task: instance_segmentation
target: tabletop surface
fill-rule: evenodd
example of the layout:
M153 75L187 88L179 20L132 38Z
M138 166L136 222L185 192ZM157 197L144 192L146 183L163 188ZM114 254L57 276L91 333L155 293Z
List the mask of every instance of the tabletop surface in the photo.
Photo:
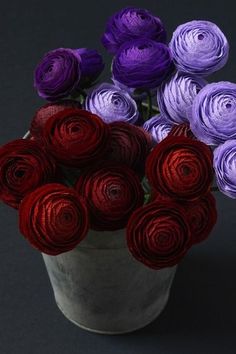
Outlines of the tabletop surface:
M236 354L236 277L236 214L235 201L217 193L217 201L219 218L216 226L209 239L204 243L193 248L178 268L167 307L158 319L143 329L127 335L107 336L89 333L73 325L61 314L55 303L51 286L41 254L28 245L18 231L18 219L16 211L2 204L0 206L0 224L1 232L0 255L0 354L93 354L97 353L126 354ZM100 38L107 18L115 11L128 5L147 8L162 18L169 32L169 39L176 26L193 19L208 19L218 24L227 36L231 47L229 60L224 69L209 77L209 81L229 81L236 82L236 40L234 0L200 0L192 2L186 0L172 1L167 0L151 1L96 1L92 0L83 2L72 0L68 2L50 1L21 1L13 0L0 3L0 145L22 136L28 129L30 121L35 111L43 102L34 91L32 81L33 71L38 61L46 51L60 47L87 47L101 50L107 64L111 58L100 45ZM109 76L109 64L107 70L103 79L107 80Z

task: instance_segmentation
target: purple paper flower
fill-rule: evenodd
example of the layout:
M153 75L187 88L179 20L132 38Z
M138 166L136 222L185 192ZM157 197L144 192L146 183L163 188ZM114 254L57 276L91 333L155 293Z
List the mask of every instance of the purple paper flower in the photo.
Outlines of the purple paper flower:
M139 114L136 102L127 92L111 84L103 83L93 90L87 97L85 103L85 109L88 110L102 118L106 123L110 123L116 121L123 121L134 124L139 118Z
M152 39L158 42L166 42L166 31L161 21L158 17L153 16L148 10L142 9L129 7L121 10L114 14L109 20L106 27L105 32L102 37L102 42L104 46L110 53L115 54L122 44L133 39L142 38L147 38Z
M204 87L195 98L193 102L192 109L189 116L190 127L194 135L200 140L211 145L218 145L229 139L236 139L236 84L229 82L210 83Z
M169 48L165 44L156 42L150 39L141 38L125 43L117 52L112 64L112 70L114 79L127 86L132 88L147 89L155 88L161 84L164 79L173 71L174 67Z
M78 59L72 52L70 49L60 48L47 52L37 66L35 70L34 77L34 86L38 92L39 96L50 101L57 100L68 96L78 85L80 78L81 74L80 63Z
M95 50L91 50L86 48L80 48L78 49L73 49L72 52L79 58L81 70L81 76L79 84L79 87L83 88L87 88L88 87L96 80L103 70L104 69L104 65L102 56Z
M215 171L216 176L217 184L221 192L230 197L236 199L236 140L228 140L223 144L218 147L214 150L214 157L213 164Z
M166 137L168 137L167 136L172 128L173 125L166 121L161 114L159 114L154 116L145 122L143 126L144 130L148 131L151 135L153 139L154 143L158 143Z
M181 71L201 76L208 75L222 68L226 63L228 58L229 50L228 42L225 36L216 24L208 21L195 20L183 24L177 27L173 34L170 44L170 48L173 56L174 61L179 71Z
M157 92L157 98L158 104L160 111L167 121L179 124L188 122L188 111L192 104L194 99L198 93L207 83L204 79L195 77L188 74L178 72L171 77L161 85Z

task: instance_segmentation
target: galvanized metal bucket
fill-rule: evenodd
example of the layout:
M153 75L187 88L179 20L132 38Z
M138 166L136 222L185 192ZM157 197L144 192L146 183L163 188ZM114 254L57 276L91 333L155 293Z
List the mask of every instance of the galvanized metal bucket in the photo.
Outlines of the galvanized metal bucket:
M167 303L171 286L177 266L156 271L148 268L134 259L128 250L125 238L125 230L119 230L114 232L100 232L90 231L86 237L74 250L55 256L42 254L54 292L56 303L65 316L71 321L82 328L93 332L105 334L119 334L133 331L145 326L154 320L161 312Z

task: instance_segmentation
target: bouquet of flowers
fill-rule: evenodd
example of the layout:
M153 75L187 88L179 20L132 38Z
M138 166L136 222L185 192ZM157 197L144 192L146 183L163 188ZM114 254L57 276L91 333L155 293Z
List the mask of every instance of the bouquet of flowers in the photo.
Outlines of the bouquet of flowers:
M236 83L227 82L207 83L206 77L226 65L229 53L228 41L218 26L210 21L194 20L178 26L168 44L166 31L162 21L147 10L128 7L114 14L107 23L102 39L103 46L112 54L111 83L98 83L98 79L104 68L102 56L96 50L61 48L55 49L45 54L36 67L34 74L34 86L39 96L49 101L37 110L31 122L28 134L23 138L12 141L0 147L0 197L3 202L18 210L20 233L33 247L46 254L55 255L72 250L85 238L89 230L108 231L125 229L127 246L133 257L148 267L156 270L178 264L192 246L205 240L210 234L217 220L216 202L212 192L218 190L232 198L236 198Z

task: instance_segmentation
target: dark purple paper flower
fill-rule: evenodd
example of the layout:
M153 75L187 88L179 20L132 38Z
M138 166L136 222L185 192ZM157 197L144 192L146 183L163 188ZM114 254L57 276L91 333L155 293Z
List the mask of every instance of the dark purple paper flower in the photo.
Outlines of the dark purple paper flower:
M177 27L173 34L170 44L170 48L173 56L174 61L179 71L187 72L192 74L201 75L208 75L222 68L227 62L229 51L229 45L225 36L216 24L208 21L195 20L183 24Z
M144 123L143 128L150 133L153 139L154 144L158 143L166 137L168 137L167 136L172 128L172 124L171 124L165 120L161 114L157 114L159 115L156 115L151 118Z
M60 48L47 52L37 66L35 70L34 77L34 86L38 92L39 96L50 101L57 100L68 96L78 85L80 78L81 74L80 63L77 57L73 53L70 49Z
M200 140L211 145L218 145L229 139L236 139L236 83L222 82L208 84L203 88L195 98L193 102L192 109L189 116L190 127L194 135Z
M236 140L228 140L223 144L218 147L214 151L214 157L213 164L215 171L216 176L217 184L221 192L231 198L236 199Z
M109 123L116 121L123 121L129 123L134 123L138 120L139 116L137 105L135 101L126 91L119 88L114 85L106 83L103 83L93 90L87 97L85 103L85 109L99 116L104 122Z
M137 8L129 7L121 10L114 14L109 20L106 27L105 32L102 37L102 42L105 48L111 53L115 54L122 44L133 39L142 38L147 38L152 39L158 42L166 42L166 31L163 25L161 20L157 17L152 15L148 10Z
M154 88L160 85L165 78L173 71L174 67L169 48L165 44L156 42L150 39L142 38L125 43L117 52L112 64L112 70L114 79L129 87L143 89L149 89Z
M188 122L188 111L192 104L194 99L198 93L207 83L204 79L195 77L188 74L178 72L169 78L168 81L163 82L163 83L157 92L157 98L158 104L160 111L167 121L179 124L183 123Z
M86 88L90 86L99 76L103 70L104 69L104 65L102 56L96 51L98 50L93 50L85 48L81 48L77 49L73 49L72 51L79 59L81 63L80 65L81 71L81 76L79 84L79 87L84 88Z

